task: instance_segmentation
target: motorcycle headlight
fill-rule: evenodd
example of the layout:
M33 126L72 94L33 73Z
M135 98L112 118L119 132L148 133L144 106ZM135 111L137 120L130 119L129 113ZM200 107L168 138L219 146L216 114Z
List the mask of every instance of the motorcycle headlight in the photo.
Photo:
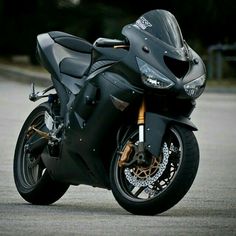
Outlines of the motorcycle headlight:
M204 90L206 77L205 74L196 79L190 82L185 84L184 87L186 93L191 97L196 98L200 96L202 94L203 90Z
M167 89L173 86L174 84L174 82L169 79L159 71L141 59L137 57L136 60L141 73L141 78L144 84L148 86L148 87L162 89Z

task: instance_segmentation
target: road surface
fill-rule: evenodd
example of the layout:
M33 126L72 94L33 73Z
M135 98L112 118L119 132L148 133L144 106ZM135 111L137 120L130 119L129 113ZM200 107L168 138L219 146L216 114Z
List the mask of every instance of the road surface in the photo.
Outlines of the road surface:
M14 148L19 130L25 118L35 105L27 100L30 85L13 82L0 77L0 163L0 235L136 235L211 235L236 235L236 127L235 123L236 117L236 94L223 94L205 93L197 102L197 106L191 120L200 128L196 135L199 142L201 153L201 160L198 174L192 188L181 202L165 213L155 216L134 216L122 209L115 201L110 191L86 186L71 186L65 196L52 206L35 206L28 204L19 196L14 185L12 167Z

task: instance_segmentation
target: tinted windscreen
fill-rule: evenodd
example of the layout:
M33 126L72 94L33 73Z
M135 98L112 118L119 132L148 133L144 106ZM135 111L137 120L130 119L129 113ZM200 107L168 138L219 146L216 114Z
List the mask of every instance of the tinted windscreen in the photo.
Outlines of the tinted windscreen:
M183 47L183 40L180 28L176 19L170 12L163 10L153 10L146 13L137 20L135 24L141 29L144 30L149 33L155 37L172 46L176 48L180 48Z

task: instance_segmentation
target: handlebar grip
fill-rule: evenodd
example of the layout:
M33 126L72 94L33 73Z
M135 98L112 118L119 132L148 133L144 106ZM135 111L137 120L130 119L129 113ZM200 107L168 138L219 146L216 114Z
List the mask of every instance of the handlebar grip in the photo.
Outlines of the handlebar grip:
M128 45L127 40L110 39L108 38L98 38L95 42L95 46L100 47L113 47L123 45Z

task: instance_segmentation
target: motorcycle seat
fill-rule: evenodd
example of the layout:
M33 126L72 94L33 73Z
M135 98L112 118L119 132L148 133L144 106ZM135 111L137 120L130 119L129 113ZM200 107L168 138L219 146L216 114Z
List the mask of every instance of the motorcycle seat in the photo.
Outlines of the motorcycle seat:
M83 57L83 60L79 60L78 58L64 58L60 63L60 72L64 74L78 78L82 78L84 76L88 69L90 65L91 59L91 57L86 56L88 57Z
M75 51L79 51L78 52L91 54L91 53L93 46L93 45L84 39L78 37L70 34L58 31L52 31L48 33L53 40L60 45Z

